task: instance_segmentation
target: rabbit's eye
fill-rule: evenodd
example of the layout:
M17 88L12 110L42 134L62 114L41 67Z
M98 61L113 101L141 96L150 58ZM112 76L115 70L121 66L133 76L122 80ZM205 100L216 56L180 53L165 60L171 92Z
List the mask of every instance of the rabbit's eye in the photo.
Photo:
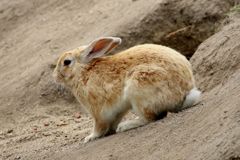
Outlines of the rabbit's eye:
M70 65L71 61L72 60L64 60L64 66L66 66Z

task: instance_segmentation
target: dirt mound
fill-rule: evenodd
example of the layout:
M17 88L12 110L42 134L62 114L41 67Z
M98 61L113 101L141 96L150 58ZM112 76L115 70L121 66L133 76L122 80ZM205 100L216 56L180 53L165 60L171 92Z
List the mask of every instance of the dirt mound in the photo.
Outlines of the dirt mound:
M240 32L238 32L240 26L240 22L238 18L231 18L230 20L226 20L226 22L231 24L222 29L219 33L205 41L203 44L201 44L197 51L194 55L191 60L192 64L194 64L193 68L201 90L207 91L213 88L218 85L224 85L228 80L231 75L237 71L240 67L240 55L239 53L240 47L239 43L235 43L240 40ZM239 15L234 15L237 16Z
M224 159L222 160L238 159L240 156L240 102L239 95L240 97L240 56L239 52L240 40L240 14L238 13L230 19L229 24L220 31L202 43L192 58L191 61L197 74L197 79L200 83L200 87L205 91L201 103L195 107L177 114L172 114L163 120L135 130L105 138L89 144L80 146L60 154L56 154L55 159L77 159L78 156L82 159L171 159ZM212 66L210 69L206 68Z
M239 80L240 76L239 69L239 19L237 15L227 21L222 25L221 21L233 5L237 4L239 0L215 0L211 1L205 0L148 0L104 1L91 0L87 1L61 1L57 0L47 1L22 0L16 1L1 0L0 5L0 85L0 121L5 123L0 123L0 159L42 159L46 158L53 159L76 159L80 157L84 159L194 159L233 159L239 155L239 100L240 87ZM190 61L194 64L194 69L200 88L204 91L203 100L197 107L178 114L170 114L166 119L132 131L111 136L86 145L79 145L80 141L89 131L91 127L91 121L88 116L79 112L79 107L71 93L64 88L54 83L51 75L55 61L60 52L74 48L95 38L104 35L119 36L123 38L124 42L121 49L140 43L157 43L170 46L190 57L200 43L217 30L222 30L201 45ZM229 23L225 28L220 27Z
M123 33L119 34L124 38L124 48L125 46L129 47L141 43L153 43L165 45L175 49L179 51L188 57L191 57L201 42L202 42L217 31L220 25L220 21L225 17L224 13L228 12L231 7L238 3L234 0L230 1L222 1L218 0L210 1L206 0L198 1L189 0L191 1L181 0L168 0L156 5L152 13L149 14L141 19L141 22L136 25L131 25L129 30L124 29Z

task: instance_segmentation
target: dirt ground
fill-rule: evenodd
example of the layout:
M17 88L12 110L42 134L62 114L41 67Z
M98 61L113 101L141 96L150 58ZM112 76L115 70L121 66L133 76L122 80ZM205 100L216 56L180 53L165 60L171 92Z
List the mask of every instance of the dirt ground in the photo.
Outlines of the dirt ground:
M100 159L114 160L119 159L169 159L220 160L218 159L235 160L240 159L240 35L240 9L235 5L240 4L239 0L128 0L119 1L115 0L96 0L82 1L72 0L68 1L58 0L20 0L16 1L0 0L0 7L0 155L0 159ZM121 50L140 43L154 43L166 45L174 48L190 58L199 88L203 91L202 101L197 106L176 114L170 114L162 120L137 129L103 138L87 144L83 144L82 140L90 131L92 124L91 119L82 109L70 92L63 87L55 84L51 75L57 58L60 53L87 43L98 36L120 36L123 40ZM126 118L132 118L135 116L130 114Z

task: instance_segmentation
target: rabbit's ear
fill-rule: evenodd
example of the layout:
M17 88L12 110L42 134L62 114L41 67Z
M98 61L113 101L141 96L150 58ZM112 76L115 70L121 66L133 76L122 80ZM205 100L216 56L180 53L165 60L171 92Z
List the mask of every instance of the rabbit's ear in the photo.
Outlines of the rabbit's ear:
M95 40L88 45L81 55L81 61L84 63L86 63L90 61L95 58L101 57L107 54L114 48L120 44L121 44L121 38L115 37L102 37Z

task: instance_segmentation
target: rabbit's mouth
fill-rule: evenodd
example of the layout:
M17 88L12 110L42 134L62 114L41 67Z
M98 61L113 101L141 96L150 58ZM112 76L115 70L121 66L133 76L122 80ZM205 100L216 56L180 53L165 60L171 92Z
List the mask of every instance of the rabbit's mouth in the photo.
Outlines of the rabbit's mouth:
M55 73L54 71L53 76L53 77L56 83L62 83L64 78L64 76L60 73Z

